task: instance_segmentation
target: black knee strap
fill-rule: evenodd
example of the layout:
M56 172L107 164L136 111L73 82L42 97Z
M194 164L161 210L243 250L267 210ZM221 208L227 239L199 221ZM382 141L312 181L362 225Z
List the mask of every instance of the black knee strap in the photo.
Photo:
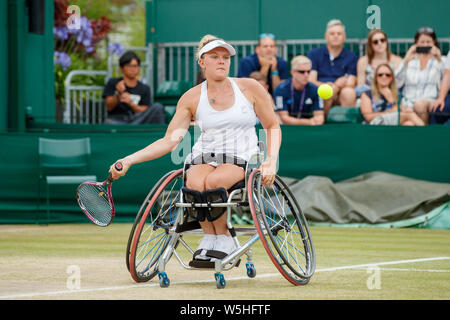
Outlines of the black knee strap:
M205 203L209 205L216 203L226 203L228 199L227 192L225 188L221 188L206 190L202 192L184 187L182 189L185 204L186 203ZM223 207L215 207L210 206L206 207L197 207L187 208L188 212L192 217L201 222L205 221L205 218L210 222L214 221L222 216L226 209Z
M204 203L203 197L203 193L196 190L188 189L190 188L183 187L182 190L185 204L186 203L192 203L190 204L199 203ZM194 218L199 221L204 221L206 216L205 213L206 212L206 208L194 207L190 208L187 208L188 213Z
M209 205L215 203L226 203L228 199L227 192L225 188L216 188L218 189L205 190L203 193L204 201ZM210 222L215 220L219 218L224 213L226 209L223 207L214 207L208 206L205 213L207 218Z

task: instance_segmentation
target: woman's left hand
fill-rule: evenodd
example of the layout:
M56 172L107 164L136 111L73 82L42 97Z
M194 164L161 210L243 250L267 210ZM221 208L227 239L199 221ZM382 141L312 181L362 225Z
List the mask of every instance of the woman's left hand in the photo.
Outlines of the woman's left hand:
M433 46L430 51L430 52L433 56L434 57L439 61L441 61L441 52L439 48L435 46Z
M270 157L264 161L261 165L259 169L260 169L262 176L262 183L264 186L268 186L272 185L275 179L277 168L276 169L277 164L277 160L273 158Z

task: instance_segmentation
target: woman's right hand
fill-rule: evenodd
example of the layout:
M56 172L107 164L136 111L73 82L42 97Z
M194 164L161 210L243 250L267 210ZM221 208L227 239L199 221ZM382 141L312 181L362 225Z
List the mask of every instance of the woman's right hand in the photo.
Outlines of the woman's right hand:
M120 159L110 166L109 173L111 173L113 179L116 180L125 175L130 166L128 162L124 159Z
M395 99L393 94L390 88L388 87L384 87L379 89L380 92L389 103L391 103L395 102Z
M416 49L417 45L415 44L413 44L409 49L406 54L404 60L405 63L407 63L413 59L415 57L416 53Z

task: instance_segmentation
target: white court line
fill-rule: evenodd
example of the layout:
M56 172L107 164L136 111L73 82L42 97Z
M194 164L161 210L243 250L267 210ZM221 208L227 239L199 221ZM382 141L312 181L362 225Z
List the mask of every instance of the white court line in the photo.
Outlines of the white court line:
M408 268L410 269L404 268L379 268L380 271L397 271L416 272L429 272L434 273L432 272L439 273L450 273L450 270L440 270L426 269L422 269ZM367 268L362 268L360 269L364 270Z
M0 234L2 234L8 232L18 232L39 231L43 229L41 227L29 228L1 228L0 226Z
M112 291L129 289L134 288L146 288L159 286L159 283L153 283L149 284L138 284L119 286L96 288L94 288L71 290L51 291L47 292L40 292L20 294L0 296L0 299L5 299L26 298L50 295L56 295L82 293L104 291ZM441 260L450 260L450 257L435 257L431 258L427 258L404 260L393 261L373 263L327 268L318 269L314 272L326 272L353 269L359 269L372 266L378 266L400 264L423 262ZM184 281L174 282L170 284L172 285L203 283L215 282L215 280L209 279L204 280ZM281 276L281 273L272 273L266 274L257 275L256 278L266 278L270 277ZM247 275L242 277L226 278L227 281L248 279ZM417 271L423 271L422 269Z

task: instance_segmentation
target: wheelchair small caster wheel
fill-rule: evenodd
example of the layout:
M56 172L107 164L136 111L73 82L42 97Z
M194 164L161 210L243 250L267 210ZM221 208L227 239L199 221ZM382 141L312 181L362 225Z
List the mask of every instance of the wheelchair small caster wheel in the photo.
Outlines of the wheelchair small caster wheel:
M226 285L226 282L224 277L222 273L215 273L215 275L216 285L218 289L224 289Z
M169 287L170 283L170 281L165 272L159 272L158 275L160 286L161 288L165 288Z
M256 275L256 270L254 264L251 262L247 262L246 264L247 276L251 278L254 278Z

